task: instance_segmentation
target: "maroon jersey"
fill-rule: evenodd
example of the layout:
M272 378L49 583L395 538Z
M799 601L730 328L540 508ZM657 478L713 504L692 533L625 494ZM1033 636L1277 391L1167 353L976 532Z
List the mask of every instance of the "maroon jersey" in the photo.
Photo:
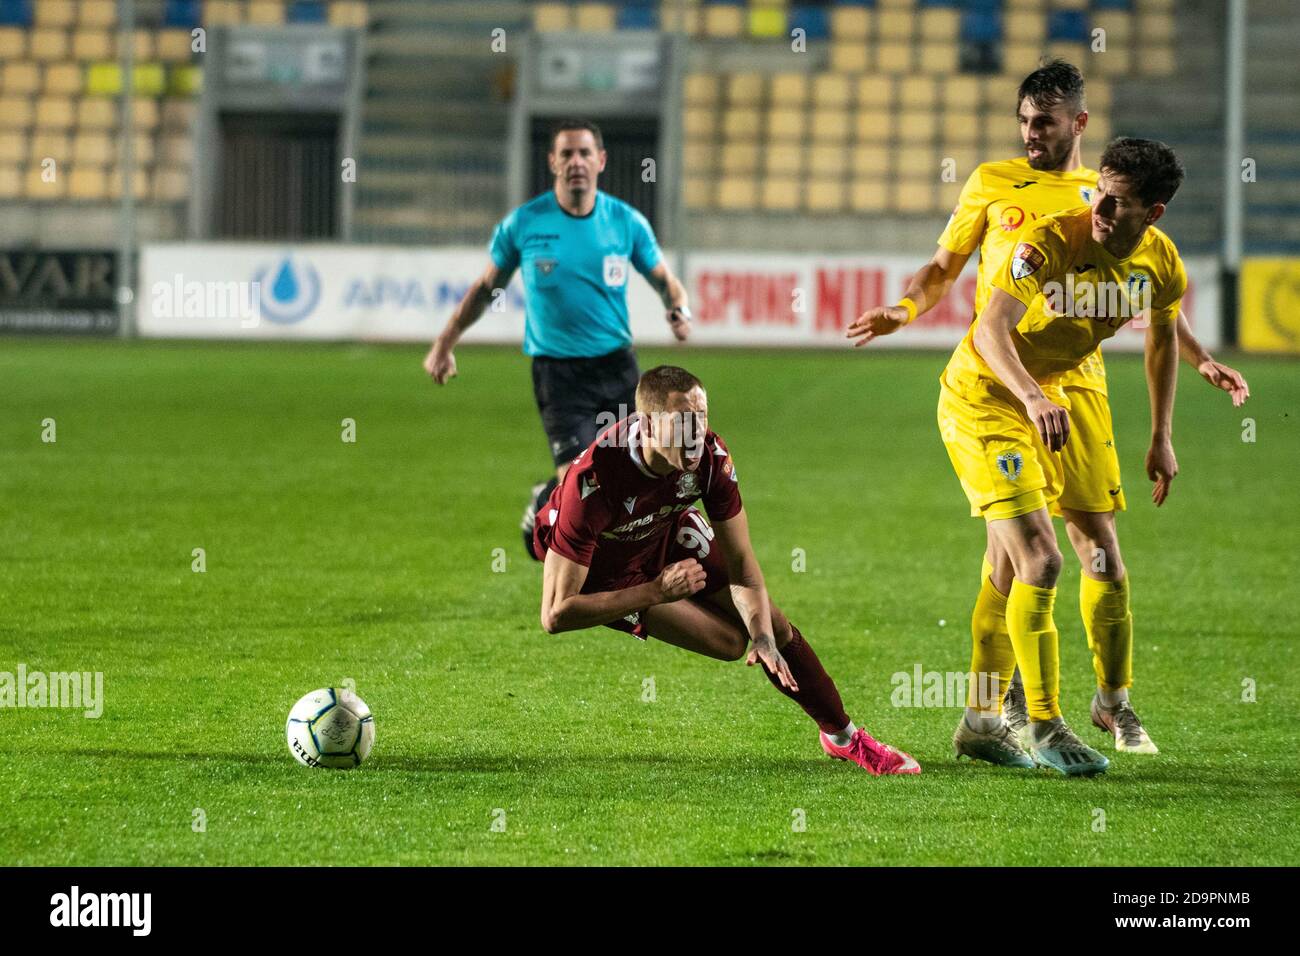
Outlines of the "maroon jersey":
M742 509L736 471L723 441L712 430L706 434L702 458L696 471L675 471L663 477L652 472L641 457L639 416L634 415L608 428L578 457L537 517L535 540L539 554L552 549L565 558L590 568L583 592L618 589L631 581L652 579L662 570L681 515L700 499L711 521L728 520Z

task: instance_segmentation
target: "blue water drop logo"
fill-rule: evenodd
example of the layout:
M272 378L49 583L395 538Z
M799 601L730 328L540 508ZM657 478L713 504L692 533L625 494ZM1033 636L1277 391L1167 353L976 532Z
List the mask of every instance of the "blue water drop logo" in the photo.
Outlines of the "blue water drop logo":
M286 257L282 263L273 284L272 292L276 300L283 302L291 302L297 299L299 292L299 283L290 259Z
M302 320L312 313L319 302L322 290L320 277L315 267L308 261L295 261L294 255L284 255L278 264L270 263L258 269L253 275L253 280L260 284L262 315L271 321L280 324L292 324Z

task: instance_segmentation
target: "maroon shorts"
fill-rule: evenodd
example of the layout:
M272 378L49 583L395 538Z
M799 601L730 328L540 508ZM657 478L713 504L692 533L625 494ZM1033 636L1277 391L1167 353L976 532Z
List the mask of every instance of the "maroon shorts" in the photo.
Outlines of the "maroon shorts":
M589 590L594 591L616 590L635 586L654 580L665 566L694 557L702 565L706 576L705 587L692 597L698 597L716 592L730 584L725 563L714 539L714 533L704 516L693 506L679 515L661 561L612 579L608 576L594 575L599 584ZM647 637L642 609L603 626L628 633L642 640ZM584 586L583 591L588 592L588 586Z

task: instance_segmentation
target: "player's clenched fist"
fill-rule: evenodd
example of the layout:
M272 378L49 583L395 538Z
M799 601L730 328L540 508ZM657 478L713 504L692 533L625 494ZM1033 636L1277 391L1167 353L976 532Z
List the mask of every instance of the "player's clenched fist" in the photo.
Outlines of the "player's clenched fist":
M1026 412L1048 450L1054 452L1060 451L1069 437L1070 427L1068 412L1065 408L1052 402L1046 396L1031 400L1026 406Z
M660 603L667 603L679 600L699 592L706 584L706 573L701 564L695 559L687 559L666 566L658 576L657 583L661 597Z
M456 363L453 354L450 349L445 349L435 343L424 360L423 367L439 386L457 375Z
M855 343L855 348L866 344L876 337L893 333L908 323L909 317L907 309L900 306L882 306L871 309L863 314L848 327L846 337L859 339Z

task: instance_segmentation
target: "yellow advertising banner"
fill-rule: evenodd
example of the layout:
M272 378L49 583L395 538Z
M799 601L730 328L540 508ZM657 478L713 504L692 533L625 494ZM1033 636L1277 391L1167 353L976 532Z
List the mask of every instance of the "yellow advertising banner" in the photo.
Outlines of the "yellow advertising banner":
M1248 258L1243 261L1240 283L1239 345L1246 350L1300 354L1300 258Z

